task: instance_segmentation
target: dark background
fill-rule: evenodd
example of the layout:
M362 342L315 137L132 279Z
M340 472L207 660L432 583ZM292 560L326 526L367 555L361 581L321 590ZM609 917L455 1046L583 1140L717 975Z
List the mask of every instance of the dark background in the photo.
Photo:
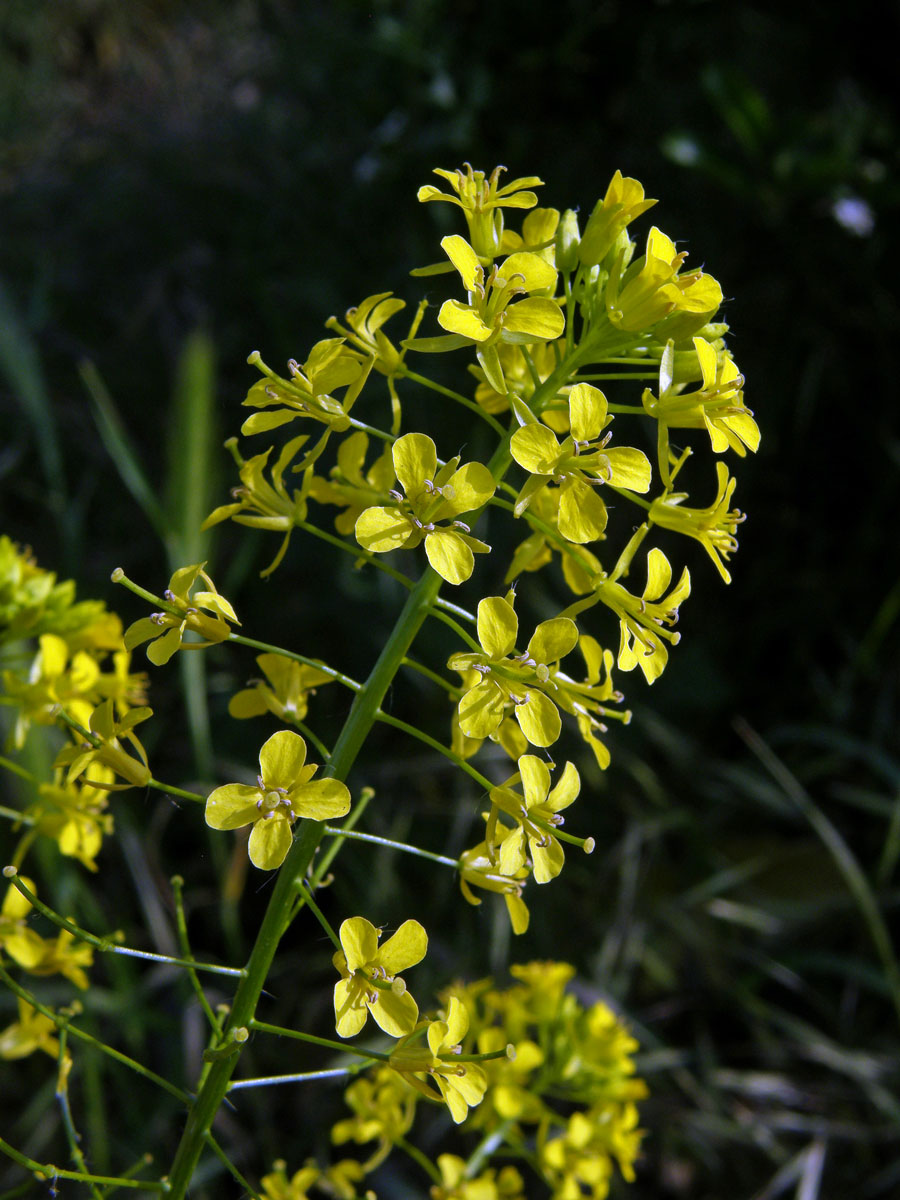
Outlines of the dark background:
M889 983L849 878L856 863L890 921L896 911L900 764L897 753L899 579L896 528L900 451L896 405L897 290L893 230L898 216L895 7L686 2L480 3L74 2L46 5L6 0L0 19L0 502L3 528L51 567L135 620L137 603L106 582L114 565L158 591L170 573L164 544L124 485L99 434L80 372L91 361L115 402L153 488L171 492L177 382L190 336L214 349L216 444L237 430L254 347L274 366L307 354L326 317L388 288L414 301L422 291L408 270L434 259L446 212L414 201L433 167L504 165L545 180L540 203L588 212L616 168L643 181L659 224L724 284L731 343L764 439L758 456L738 464L737 505L749 513L728 590L698 553L694 593L682 612L683 643L652 693L628 683L636 722L613 735L613 767L596 780L598 853L570 869L571 890L537 910L521 957L560 955L557 932L573 903L586 913L566 951L592 986L625 1008L648 1048L647 1154L635 1195L790 1196L825 1154L814 1197L897 1194L896 1018ZM362 674L391 611L370 617L377 594L301 539L265 589L254 581L278 544L225 528L209 550L216 577L251 631L267 622L321 656ZM249 667L226 656L211 672L214 718ZM320 578L329 570L347 587L356 633L348 644ZM443 938L446 973L480 928L467 909ZM197 772L190 740L159 731L172 771ZM161 879L178 865L162 818L155 833ZM178 680L172 671L153 691L179 725ZM375 904L401 883L394 864L367 883ZM234 469L223 451L209 505L224 502ZM381 778L408 779L422 764L385 763ZM245 739L249 761L261 726L226 736ZM438 776L423 811L442 806Z

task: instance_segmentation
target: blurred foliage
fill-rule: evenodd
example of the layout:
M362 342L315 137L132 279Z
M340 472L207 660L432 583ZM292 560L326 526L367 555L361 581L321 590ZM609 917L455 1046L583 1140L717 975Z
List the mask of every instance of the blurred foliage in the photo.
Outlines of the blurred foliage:
M571 868L569 891L539 907L521 956L552 955L575 910L585 915L567 948L588 984L623 1005L641 1036L652 1094L643 1118L651 1133L634 1196L715 1197L891 1197L900 1186L896 1000L867 908L850 884L855 864L890 922L898 905L900 758L897 753L900 584L892 530L900 496L900 431L893 395L899 305L891 267L898 207L897 114L892 95L898 14L874 3L779 10L754 2L586 0L490 6L469 1L131 0L5 0L0 16L0 501L4 529L81 588L136 616L105 582L116 564L153 588L169 577L168 551L177 533L182 407L168 397L213 387L218 399L203 428L231 430L252 374L243 360L257 346L272 363L303 356L327 317L386 287L417 298L409 268L433 260L445 213L415 206L415 190L436 166L503 164L545 178L544 203L590 207L617 166L665 202L659 218L670 235L700 247L728 295L734 347L764 439L735 499L750 515L727 594L698 556L701 582L682 615L690 635L629 729L617 732L611 771L595 778L597 854ZM263 621L277 587L280 634L303 627L324 659L348 654L311 579L334 571L360 618L351 651L369 661L379 636L381 584L303 546L265 588L242 589L275 549L228 528L209 553L247 628ZM165 879L179 863L177 809L122 807L120 910L139 913L156 949L171 950ZM166 1060L165 1031L188 1042L198 1034L167 991L148 1032L120 1002L130 966L109 966L108 1019L119 1022L133 1053ZM97 381L113 404L151 494L165 495L165 530L157 531L115 468L95 416ZM434 942L436 964L450 970L464 946L473 970L487 971L505 952L484 908ZM375 789L416 788L425 818L448 810L441 763L382 760ZM374 907L401 889L441 887L387 858L364 886ZM224 653L209 669L213 728L251 665ZM187 777L208 773L196 711L193 738L153 747ZM221 915L213 889L222 850L213 844L191 902L212 929ZM92 1144L102 1147L106 1127L100 1070L83 1081ZM60 893L90 921L103 907L82 878L62 872ZM220 778L241 754L252 761L257 730L214 744ZM154 707L176 713L190 681L156 674ZM225 923L236 956L262 897ZM49 1086L31 1063L36 1090L13 1124L28 1130ZM145 1112L125 1112L138 1155ZM387 807L382 832L404 838ZM263 1124L275 1100L253 1098Z

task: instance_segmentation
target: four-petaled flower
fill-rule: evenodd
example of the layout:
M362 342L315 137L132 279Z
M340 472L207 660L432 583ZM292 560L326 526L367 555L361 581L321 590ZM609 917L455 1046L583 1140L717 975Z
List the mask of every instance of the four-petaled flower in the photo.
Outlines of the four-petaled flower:
M172 576L164 596L171 608L135 621L124 634L124 645L129 650L154 638L146 651L148 659L156 665L165 664L179 648L197 649L226 640L231 632L228 623L240 624L229 601L218 593L213 582L204 569L205 562L177 569ZM187 631L199 635L201 640L196 642L184 641ZM207 587L190 594L198 580L202 580Z
M482 651L453 654L447 663L450 669L465 672L475 669L481 678L462 695L458 707L459 726L465 737L488 738L500 725L509 706L513 707L515 719L530 744L542 747L551 746L560 735L561 719L556 704L546 692L555 690L554 677L559 661L573 649L578 641L578 631L574 621L564 616L542 622L537 626L524 654L512 658L518 633L518 619L510 600L511 592L507 598L491 597L480 600L477 611L477 632Z
M502 249L504 227L502 208L529 209L537 205L537 196L530 189L543 184L538 177L518 178L501 187L499 183L501 174L506 168L498 166L487 177L483 171L474 171L470 164L465 163L466 171L437 169L433 172L450 183L455 195L444 193L433 185L423 185L416 195L420 202L442 201L452 203L462 209L468 225L470 237L478 254L491 258Z
M665 493L654 501L650 508L649 519L652 523L692 537L701 543L711 558L725 583L730 583L731 577L722 560L727 558L739 547L735 535L736 527L745 520L745 515L738 509L729 511L728 506L736 486L736 479L730 478L726 464L720 461L716 465L718 484L717 495L712 505L704 509L689 507L681 503L688 498L687 493Z
M692 338L702 379L702 387L696 391L684 391L686 381L678 378L674 340L668 340L660 360L659 397L646 388L641 399L645 411L658 421L658 454L660 471L665 484L669 484L668 428L705 428L709 435L713 453L721 453L730 448L742 457L746 455L746 447L755 452L760 444L760 432L751 412L743 403L743 377L730 355L724 350L720 355L709 341L699 336Z
M562 443L548 426L540 422L531 422L517 429L510 440L510 453L517 463L531 473L516 501L515 515L520 517L535 496L552 483L559 486L558 529L565 539L576 544L584 544L602 537L607 523L606 505L596 489L604 483L642 493L649 490L651 479L650 463L641 450L628 447L607 449L610 433L599 441L601 433L610 422L607 400L603 392L589 384L581 383L571 389L568 399L570 434Z
M674 242L654 226L648 235L645 254L623 271L625 251L621 251L610 274L606 290L606 307L610 321L620 330L637 333L645 331L672 313L689 314L699 319L699 329L722 304L723 294L718 282L700 269L683 274L678 274L688 252L677 252Z
M205 819L208 825L218 830L232 830L252 824L248 850L251 862L260 869L271 870L280 866L287 855L292 841L292 824L298 818L323 820L345 815L350 809L350 794L344 783L330 778L311 781L318 765L306 763L306 743L301 736L291 731L283 730L275 733L261 747L259 759L260 771L256 785L228 784L215 788L206 801Z
M470 578L474 567L474 553L489 553L490 546L469 535L468 527L456 519L460 514L479 509L493 496L496 484L487 467L477 461L460 467L458 456L438 470L436 447L431 437L412 432L398 439L392 449L394 470L405 494L392 493L397 503L391 507L373 506L363 511L357 519L355 529L357 540L364 549L375 553L414 548L424 540L427 558L434 570L450 583L459 584Z
M632 177L623 177L618 169L612 178L603 201L598 201L588 221L578 247L578 258L584 266L591 267L601 263L628 224L658 202L654 199L646 199L642 183Z
M365 918L355 917L343 921L339 935L343 949L334 955L333 962L341 977L334 989L334 1005L337 1031L340 1037L352 1037L364 1027L368 1011L383 1031L395 1038L412 1032L418 1018L418 1007L399 976L399 972L422 961L427 949L427 933L418 921L408 919L382 946L378 947L379 931Z
M560 842L553 836L552 829L563 824L560 812L574 802L580 791L580 779L577 769L568 761L559 780L551 792L550 786L551 776L547 764L535 755L526 754L518 759L519 774L490 792L492 807L487 823L485 842L495 854L499 848L499 867L502 874L509 876L520 870L527 862L526 846L530 853L535 883L546 883L559 874L564 864L564 853ZM501 812L513 818L515 825L511 828L498 819ZM522 784L522 794L513 790L512 786L520 777Z
M438 313L438 323L450 336L446 339L423 339L419 349L448 350L467 344L473 345L487 381L496 392L505 394L506 388L497 346L500 342L521 345L546 342L562 336L565 326L565 318L557 302L547 295L527 295L533 292L551 292L555 289L557 274L555 267L540 255L529 251L518 251L511 254L501 264L492 266L488 273L472 246L458 234L442 238L441 245L459 274L467 293L468 303L446 300Z
M434 1090L428 1086L427 1078L435 1082L454 1122L458 1124L465 1119L469 1108L480 1103L487 1087L487 1075L477 1063L460 1060L462 1041L468 1031L469 1013L455 995L449 1002L446 1021L431 1021L427 1029L427 1048L408 1043L407 1037L390 1056L390 1065L421 1093L431 1099L435 1098Z
M229 702L228 711L231 716L240 719L261 715L268 711L286 723L302 722L307 715L309 695L314 694L316 688L333 681L333 675L316 667L276 653L263 653L255 659L269 682L254 681L253 685L235 694Z

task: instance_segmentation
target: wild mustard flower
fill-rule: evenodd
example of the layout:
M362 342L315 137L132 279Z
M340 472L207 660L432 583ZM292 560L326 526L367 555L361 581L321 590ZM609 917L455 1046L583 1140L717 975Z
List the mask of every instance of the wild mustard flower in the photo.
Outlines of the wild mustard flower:
M173 608L135 621L125 633L124 642L128 651L150 640L146 652L149 660L156 665L164 665L180 648L199 649L227 639L230 633L229 623L240 624L229 601L218 593L212 580L204 569L205 562L177 569L171 577L164 598ZM199 641L184 640L187 633L199 636ZM199 580L206 586L194 591Z
M13 1060L25 1057L37 1050L42 1050L56 1060L59 1055L59 1040L55 1037L56 1027L53 1021L20 997L18 1001L19 1020L0 1031L0 1059Z
M491 1167L475 1176L470 1176L466 1161L457 1156L445 1153L438 1156L436 1161L441 1177L441 1184L433 1186L430 1192L431 1200L525 1200L524 1183L521 1175L515 1167L505 1166L498 1171Z
M279 376L264 363L257 351L249 356L248 363L256 365L264 377L252 386L243 404L261 410L246 419L241 428L242 435L248 436L271 430L301 417L323 423L330 430L340 432L349 428L349 413L365 382L370 365L345 345L343 337L321 340L312 349L307 361L301 365L291 358L288 363L290 378ZM339 400L330 393L346 387L343 400Z
M602 201L597 201L577 246L577 258L587 268L600 264L615 245L626 226L658 202L653 199L646 199L643 186L637 179L622 176L620 169L615 171Z
M114 783L114 773L109 769L95 764L88 767L79 782L67 782L62 772L55 772L54 782L39 785L38 798L26 811L37 833L55 840L62 855L78 859L89 871L97 872L96 858L102 846L103 838L113 832L113 816L107 811L108 803L107 792Z
M303 722L307 716L309 697L314 694L317 687L333 682L333 677L326 672L277 653L262 653L255 659L267 681L258 680L251 686L236 693L229 702L228 711L231 716L240 719L261 715L268 711L286 723Z
M507 169L499 165L488 175L481 171L476 171L466 162L464 171L460 169L453 171L435 169L433 173L439 175L451 185L455 195L442 192L433 185L424 185L418 190L417 199L424 203L438 201L448 202L461 208L467 223L470 237L477 254L486 258L492 258L502 250L504 229L503 208L526 209L533 208L537 203L537 197L531 189L544 184L537 176L518 178L500 187L500 176Z
M57 768L66 768L66 785L82 778L91 767L90 784L108 791L121 790L134 786L145 786L151 777L146 751L134 731L137 725L151 717L153 711L147 707L131 709L121 719L116 720L113 701L108 698L90 712L86 722L94 740L64 747L57 756L53 765ZM107 771L122 782L107 782ZM133 748L137 756L130 754L123 743ZM78 713L79 722L84 724L84 718Z
M460 1061L461 1043L468 1030L469 1018L467 1010L455 995L449 1002L446 1020L431 1021L426 1032L427 1048L411 1042L412 1034L403 1039L390 1057L390 1066L422 1094L430 1098L435 1098L434 1088L428 1086L429 1081L437 1086L454 1122L458 1124L466 1118L469 1107L477 1106L481 1101L487 1087L487 1078L481 1066L475 1062Z
M350 809L350 795L346 785L335 779L312 780L318 765L306 763L307 744L300 735L283 729L275 733L261 747L259 759L260 772L255 786L237 783L222 785L211 792L206 801L205 820L210 827L220 830L232 830L252 825L248 846L249 857L254 866L264 870L273 870L281 865L288 853L292 840L292 825L297 818L324 820L345 815Z
M377 1140L379 1146L365 1164L367 1170L372 1172L387 1156L393 1147L409 1132L414 1120L417 1094L406 1086L398 1075L388 1065L379 1065L370 1074L354 1081L344 1093L344 1100L354 1115L336 1123L331 1129L331 1139L334 1145L342 1145L350 1141L360 1145Z
M524 865L512 875L504 875L500 870L486 843L482 842L476 846L463 852L459 860L460 886L462 894L470 905L479 906L481 901L472 890L472 886L503 895L512 928L514 933L521 934L527 931L530 919L529 911L522 895L525 880L529 877L529 870Z
M537 626L524 654L513 657L518 631L518 619L513 606L513 592L506 597L490 597L478 602L477 629L481 652L454 653L447 666L457 671L475 669L481 680L464 693L458 704L459 727L467 737L487 738L499 727L507 709L512 708L517 722L530 744L542 747L552 745L560 735L561 720L557 706L547 693L554 688L553 677L559 663L577 644L578 632L574 621L564 617L544 621Z
M703 273L702 269L680 275L687 252L678 252L670 238L654 226L648 235L645 254L624 270L624 251L620 254L610 274L606 290L606 308L609 319L616 328L628 332L646 331L656 325L671 313L689 314L697 322L695 332L718 310L723 298L721 287L713 277Z
M37 965L44 956L45 946L44 939L29 926L28 921L32 908L30 901L11 883L6 892L0 912L0 949L20 966L27 970ZM36 892L35 884L30 878L22 875L21 880L30 891Z
M483 463L473 462L460 467L458 457L438 469L436 448L432 438L412 432L396 440L392 449L393 470L405 494L394 493L394 506L373 506L364 510L357 519L355 529L357 541L366 550L376 553L415 548L424 541L426 554L433 569L451 584L459 584L470 578L474 567L474 553L488 553L491 547L470 535L466 525L456 519L462 514L481 508L495 492L495 481Z
M314 475L310 482L309 495L319 503L341 506L343 510L335 519L335 530L344 535L353 533L358 518L362 512L373 506L389 504L395 477L395 473L391 446L387 445L368 470L363 470L369 443L368 435L362 431L356 431L342 440L337 451L337 461L326 480Z
M387 941L379 947L379 932L366 918L354 917L343 922L338 933L343 949L334 955L333 962L341 977L334 989L334 1006L337 1032L342 1037L351 1037L362 1031L368 1012L383 1031L395 1038L411 1032L418 1018L418 1007L398 973L420 962L427 950L427 933L418 921L406 920Z
M740 510L729 510L729 505L736 486L736 479L730 476L726 464L720 461L716 465L718 484L716 497L711 506L704 509L686 506L681 503L689 497L687 493L665 493L652 502L648 519L652 523L693 538L700 542L709 555L725 583L730 583L731 576L723 563L739 548L735 529L746 518Z
M520 491L515 508L516 516L522 515L534 496L552 483L559 486L557 526L563 537L576 545L591 542L603 537L607 522L606 506L597 489L603 482L640 493L648 492L651 481L650 464L643 452L634 448L607 448L611 433L600 441L600 434L612 420L604 393L591 385L582 383L573 387L568 397L570 435L561 444L551 429L541 422L529 423L515 430L510 441L510 455L532 475Z
M667 341L660 360L659 395L655 397L650 389L645 389L642 396L643 409L659 423L659 467L664 484L669 485L668 429L673 428L705 428L709 435L713 453L722 453L729 448L743 458L748 448L755 453L760 443L760 432L751 412L743 403L743 377L727 350L718 351L702 336L692 338L703 386L697 391L685 391L686 381L678 379L674 340Z
M458 234L442 238L442 247L459 274L467 295L468 303L446 299L438 314L438 324L448 333L446 338L408 340L404 343L408 348L434 352L456 349L465 344L471 344L488 383L497 392L506 391L498 349L499 342L520 345L551 341L563 333L565 320L558 303L547 295L528 295L534 292L554 292L557 278L556 269L538 254L518 250L487 272L472 246Z
M276 1159L272 1171L261 1179L260 1184L264 1200L309 1200L309 1190L320 1178L322 1173L316 1164L311 1162L297 1170L289 1180L286 1171L286 1161Z
M546 883L559 874L564 864L564 850L552 833L552 829L563 824L560 812L573 803L580 791L580 777L573 763L567 762L559 781L550 791L551 774L546 763L535 755L527 754L518 759L518 777L522 784L522 793L514 792L512 785L517 776L490 791L492 809L488 819L485 840L488 847L497 852L500 871L505 875L513 875L527 863L529 852L536 884ZM511 817L515 823L512 827L499 820L500 814Z
M206 529L228 519L252 528L284 532L284 538L274 560L261 574L263 578L272 573L280 564L289 546L291 534L298 521L305 521L307 514L307 497L310 480L304 475L302 487L289 491L283 480L284 473L308 438L303 434L286 443L270 470L271 482L266 479L265 472L273 447L245 461L233 447L239 466L240 485L231 490L236 502L218 507L205 519L201 528Z

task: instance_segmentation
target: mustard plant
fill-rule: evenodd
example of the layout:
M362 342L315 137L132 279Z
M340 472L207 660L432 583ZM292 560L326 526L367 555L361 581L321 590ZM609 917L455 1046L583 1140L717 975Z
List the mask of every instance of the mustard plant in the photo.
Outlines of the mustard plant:
M593 851L579 763L557 758L583 744L601 770L610 763L609 723L630 721L621 679L638 669L650 685L666 668L692 582L687 566L673 564L678 534L701 543L725 583L740 521L729 460L756 449L760 438L719 318L723 288L655 226L638 243L631 225L654 205L639 182L617 172L582 227L577 212L538 207L536 176L504 182L502 167L486 174L467 165L418 190L421 203L451 205L464 227L440 240L441 259L416 271L430 292L404 325L404 302L388 291L370 296L327 324L329 334L278 373L257 353L241 431L253 452L228 439L239 481L205 527L229 521L281 537L265 575L312 561L314 542L392 580L403 601L381 649L356 678L349 663L327 663L299 628L286 646L269 644L245 629L203 562L180 566L160 597L118 569L112 577L153 608L127 628L101 605L82 602L8 538L0 539L0 634L4 645L3 700L11 712L4 765L31 789L28 804L0 812L15 837L0 918L0 977L16 1003L16 1018L0 1032L0 1057L11 1061L41 1051L54 1058L71 1165L40 1162L0 1138L0 1149L37 1180L79 1182L95 1196L134 1188L182 1200L206 1158L234 1177L234 1193L277 1199L373 1196L388 1156L405 1157L434 1200L602 1199L615 1173L634 1180L642 1139L638 1106L647 1089L635 1072L636 1039L606 1002L583 1004L569 987L575 968L563 962L512 962L508 982L474 978L461 960L435 998L411 995L405 974L427 957L428 931L412 913L386 938L373 913L343 912L337 930L320 904L348 841L422 857L458 878L462 901L504 903L514 935L525 935L544 886L565 887L566 853ZM267 907L246 962L219 967L190 951L180 879L172 880L183 953L176 958L128 948L113 924L96 933L41 901L31 852L41 838L95 872L127 789L178 797L186 846L203 822L231 843L242 828L252 869L273 878ZM150 716L147 673L132 662L139 647L158 671L179 653L219 654L226 645L254 658L264 676L231 696L230 718L274 722L244 780L214 782L201 794L158 780L137 730ZM164 961L185 971L207 1024L202 1070L185 1090L82 1027L80 1002L57 1005L32 980L59 974L91 1003L91 971L104 953ZM376 725L431 748L462 774L471 802L485 806L474 844L451 856L446 846L391 842L365 829L366 807L380 802L367 782L364 749ZM182 1129L172 1162L94 1175L67 1094L71 1066L86 1046L158 1086ZM218 1113L253 1088L332 1086L344 1082L347 1114L331 1127L332 1158L315 1155L316 1136L294 1132L276 1164L233 1161L213 1132ZM334 946L333 973L317 983L333 999L334 1035L268 1023L266 987L278 951L303 944L297 917L305 909ZM441 727L423 729L392 714L385 700L411 671L446 697ZM36 726L55 726L65 734L46 780L16 759ZM284 1074L255 1079L242 1068L248 1041L280 1037ZM328 683L346 695L344 726L330 748L317 727L318 690ZM446 1113L445 1149L433 1157L416 1138L420 1110L429 1105ZM425 399L448 410L446 446L415 428L417 407ZM430 662L412 657L425 622L441 623L446 649ZM452 451L468 442L475 422L493 446L480 460ZM428 371L435 354L458 362L455 386ZM688 459L697 453L698 492L709 506L690 504ZM229 1002L213 1008L202 979L231 987ZM330 1067L310 1071L309 1046L328 1050ZM31 926L35 912L59 931L48 939ZM538 572L548 581L533 604Z

